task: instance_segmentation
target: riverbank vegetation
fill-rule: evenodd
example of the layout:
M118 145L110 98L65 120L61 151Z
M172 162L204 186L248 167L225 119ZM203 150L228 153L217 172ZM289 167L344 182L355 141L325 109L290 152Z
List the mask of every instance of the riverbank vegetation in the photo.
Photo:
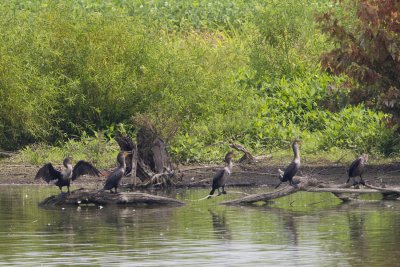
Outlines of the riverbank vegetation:
M114 162L118 147L113 137L116 129L132 136L144 123L153 125L158 134L168 142L171 155L178 162L191 162L220 161L227 149L230 141L240 142L256 154L269 154L281 150L288 151L290 141L297 137L303 140L302 151L305 155L353 154L367 152L379 157L395 157L400 155L400 140L396 125L389 124L391 115L364 99L355 105L353 88L360 88L358 80L347 73L334 75L321 62L322 56L336 47L338 43L320 30L328 27L317 23L316 16L335 11L338 16L346 17L345 26L352 27L357 19L357 5L344 9L343 4L328 0L219 1L215 0L181 1L124 1L120 0L96 1L92 0L70 1L8 1L0 3L0 114L0 148L6 150L21 150L20 157L37 165L49 160L60 161L66 155L93 160L103 167Z

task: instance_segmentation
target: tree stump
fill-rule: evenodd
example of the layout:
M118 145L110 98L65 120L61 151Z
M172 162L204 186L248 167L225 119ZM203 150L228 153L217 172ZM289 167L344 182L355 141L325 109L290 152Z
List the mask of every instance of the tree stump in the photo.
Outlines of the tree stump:
M122 151L130 151L133 153L126 158L127 169L125 173L126 176L130 175L134 177L138 177L142 183L141 186L150 186L154 185L164 187L174 185L179 182L181 178L172 167L172 166L166 143L158 136L154 132L151 127L142 127L138 132L136 136L137 144L132 141L130 137L117 134L116 139Z

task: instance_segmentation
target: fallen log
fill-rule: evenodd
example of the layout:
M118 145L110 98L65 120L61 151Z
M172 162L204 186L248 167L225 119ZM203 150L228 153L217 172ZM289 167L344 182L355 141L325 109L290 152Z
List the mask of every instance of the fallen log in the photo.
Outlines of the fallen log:
M327 192L331 193L344 202L360 200L357 198L362 194L378 193L382 195L383 200L392 200L400 197L400 189L392 188L382 188L367 184L364 186L367 188L350 188L351 184L343 184L335 185L323 183L314 178L302 177L295 177L298 183L296 187L288 185L281 189L270 192L250 195L239 199L223 202L220 204L229 205L246 205L253 204L257 202L263 202L267 203L272 200L290 195L300 191L311 192Z
M99 190L89 190L81 188L70 192L71 193L62 193L58 195L49 197L42 201L39 206L43 207L47 207L65 205L106 205L110 204L127 205L160 205L178 206L185 205L185 203L179 200L171 198L153 195L144 193L132 192L115 193L111 193L107 191Z

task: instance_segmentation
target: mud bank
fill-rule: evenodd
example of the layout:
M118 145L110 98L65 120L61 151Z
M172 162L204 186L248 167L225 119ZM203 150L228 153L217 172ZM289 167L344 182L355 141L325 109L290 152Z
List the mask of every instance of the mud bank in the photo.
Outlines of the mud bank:
M228 182L227 186L264 186L268 187L276 185L278 181L278 169L284 167L268 164L254 164L250 165L235 165L231 176ZM0 185L13 184L11 185L47 184L43 181L34 181L34 177L40 166L0 163ZM211 183L213 175L221 166L213 165L188 165L178 167L183 174L179 187L209 187ZM372 184L400 185L400 162L394 162L389 164L375 165L368 165L364 175L364 179ZM307 165L303 165L299 173L300 176L306 176L315 178L322 181L336 183L344 183L347 178L347 166L337 165L332 166L318 165L319 166ZM91 187L99 187L105 182L105 177L95 177L85 176L79 178L73 182L73 185L80 186L91 185ZM124 177L122 183L127 184L135 182L132 177Z

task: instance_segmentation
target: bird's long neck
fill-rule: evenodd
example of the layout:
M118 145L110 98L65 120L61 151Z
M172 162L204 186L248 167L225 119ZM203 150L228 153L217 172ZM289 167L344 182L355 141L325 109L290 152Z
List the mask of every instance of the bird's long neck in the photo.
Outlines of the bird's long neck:
M300 162L300 152L298 146L294 145L296 146L293 146L294 158L294 160Z
M71 164L68 164L65 166L66 168L64 172L64 178L68 179L72 177L73 168Z
M124 170L125 172L126 166L125 158L121 158L123 159L120 161L120 168Z
M232 172L233 164L232 160L231 159L225 168L228 172L230 174Z

